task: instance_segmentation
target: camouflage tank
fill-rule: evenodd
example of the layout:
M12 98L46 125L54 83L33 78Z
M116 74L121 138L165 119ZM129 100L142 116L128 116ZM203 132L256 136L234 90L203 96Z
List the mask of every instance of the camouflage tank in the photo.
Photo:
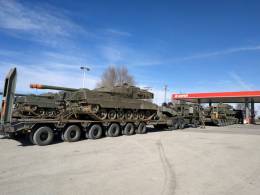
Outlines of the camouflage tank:
M39 95L28 95L16 94L15 101L14 99L14 104L13 117L16 118L56 118L60 112L59 109L61 109L61 102L63 101L64 91L72 91L76 89L66 88L62 88L63 91L58 93L47 93ZM31 87L34 88L33 84Z
M238 119L234 116L236 116L236 112L235 111L231 105L219 103L219 104L205 108L204 111L204 115L205 123L220 126L230 125L238 123Z
M177 112L179 116L182 116L185 120L187 125L190 125L194 127L198 127L200 124L200 119L201 111L202 109L200 105L196 104L190 104L186 102L182 102L178 103L168 103L168 105L169 107Z
M36 96L32 98L30 109L35 109L33 102L34 102L38 105L42 105L38 107L43 109L43 106L46 110L50 110L58 114L50 115L53 116L60 117L68 119L82 119L105 120L105 119L114 120L118 119L123 120L130 120L149 119L155 116L157 112L157 105L147 101L153 99L153 95L152 93L134 86L130 86L126 84L119 86L108 88L103 87L92 90L86 89L76 89L53 86L35 84L31 84L31 88L41 89L45 89L60 90L60 92L43 96ZM38 97L39 101L36 101Z

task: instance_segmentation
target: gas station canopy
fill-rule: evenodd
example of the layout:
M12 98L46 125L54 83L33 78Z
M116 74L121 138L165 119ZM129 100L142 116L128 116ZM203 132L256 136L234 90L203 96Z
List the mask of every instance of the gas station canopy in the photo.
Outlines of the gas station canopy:
M172 100L180 100L187 101L195 103L242 103L249 102L260 103L260 91L239 91L237 92L217 92L203 93L199 93L179 94L173 94L172 96Z

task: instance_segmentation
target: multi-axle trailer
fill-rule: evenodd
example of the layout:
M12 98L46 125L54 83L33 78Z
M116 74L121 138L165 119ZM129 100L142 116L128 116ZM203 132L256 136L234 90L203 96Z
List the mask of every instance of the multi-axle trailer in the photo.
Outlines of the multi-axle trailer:
M74 142L79 140L83 137L90 139L98 139L104 136L115 137L121 135L143 134L147 132L146 125L152 125L156 127L162 127L173 130L174 129L183 129L188 124L184 117L175 112L173 109L163 106L158 108L157 112L147 117L134 117L134 115L128 118L101 118L98 116L91 113L93 117L75 119L58 116L54 118L38 117L14 117L14 109L16 105L16 98L22 96L22 94L15 94L16 76L16 70L15 68L10 71L5 80L3 95L1 117L0 134L12 137L20 134L28 136L32 144L41 145L47 145L53 142L54 136L58 136L63 140L69 142ZM25 110L29 108L21 108Z

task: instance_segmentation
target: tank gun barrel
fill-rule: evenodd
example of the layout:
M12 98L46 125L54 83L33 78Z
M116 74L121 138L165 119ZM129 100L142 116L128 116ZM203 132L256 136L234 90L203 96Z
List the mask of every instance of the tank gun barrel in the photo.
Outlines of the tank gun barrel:
M39 89L45 89L56 90L71 91L76 91L79 89L71 88L64 87L54 86L47 85L35 84L30 84L30 88Z

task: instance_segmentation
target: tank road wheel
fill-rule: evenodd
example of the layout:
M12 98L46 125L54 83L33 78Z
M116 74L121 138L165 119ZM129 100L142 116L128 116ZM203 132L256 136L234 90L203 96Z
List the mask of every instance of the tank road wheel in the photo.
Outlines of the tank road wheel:
M117 137L120 133L120 126L116 123L112 123L109 127L107 131L107 136L112 137Z
M130 120L133 118L133 112L129 110L127 111L126 111L125 115L125 119Z
M108 118L112 120L115 120L117 116L117 115L115 110L110 110L108 114Z
M142 122L138 125L138 127L136 131L137 134L145 134L147 129L146 128L146 124Z
M119 119L123 120L124 118L124 112L121 110L120 109L117 113L117 119Z
M89 130L88 132L87 130L88 136L85 137L88 137L90 139L97 139L101 138L102 134L102 129L101 125L97 124L94 124L94 126L93 124Z
M42 146L50 144L53 140L54 136L53 131L50 127L44 126L39 128L35 131L35 132L33 136L33 140L36 145Z
M133 119L136 120L138 119L138 113L139 112L135 111L133 113Z
M68 127L64 132L64 141L71 142L75 142L79 140L81 136L81 130L79 126L75 125L72 125Z
M98 105L91 105L91 111L94 113L98 113L100 106Z
M105 120L106 119L108 114L106 110L102 109L101 109L98 114L98 117L102 119L103 120Z
M135 126L131 123L127 123L125 127L124 126L123 134L126 135L133 135L135 130L134 127Z
M145 118L144 112L142 111L141 111L137 114L139 115L138 118L142 120Z
M146 111L145 112L145 118L149 118L151 116L151 112L148 110Z

